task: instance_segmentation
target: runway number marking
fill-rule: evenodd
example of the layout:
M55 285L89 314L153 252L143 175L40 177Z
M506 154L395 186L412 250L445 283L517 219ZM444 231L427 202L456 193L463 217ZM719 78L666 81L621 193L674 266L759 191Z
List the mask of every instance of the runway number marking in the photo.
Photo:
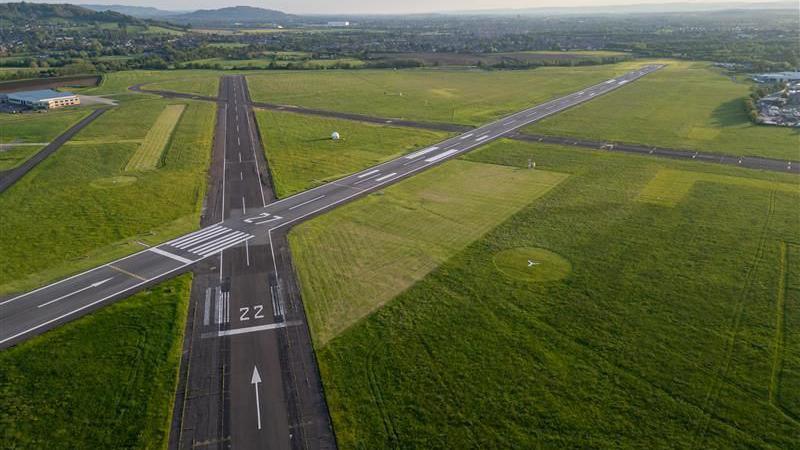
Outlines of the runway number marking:
M264 306L260 304L258 305L253 305L252 310L253 308L253 314L252 319L264 319L263 310ZM246 321L250 320L249 313L250 313L250 309L249 305L244 307L240 307L240 321Z

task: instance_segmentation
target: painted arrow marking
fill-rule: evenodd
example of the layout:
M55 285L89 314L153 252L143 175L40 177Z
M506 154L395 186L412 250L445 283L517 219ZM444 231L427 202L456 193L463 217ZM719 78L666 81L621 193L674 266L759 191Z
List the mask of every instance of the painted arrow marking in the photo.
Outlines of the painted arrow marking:
M541 263L532 260L528 260L528 267L532 267L533 266L538 265Z
M260 406L258 384L262 381L259 373L255 365L251 379L251 384L253 384L255 392L255 397L257 409L257 414L258 428L260 431L262 427L261 423L261 419Z
M37 306L40 308L56 302L68 297L72 296L92 288L98 287L112 279L113 277L93 283L85 287L64 295L45 303Z

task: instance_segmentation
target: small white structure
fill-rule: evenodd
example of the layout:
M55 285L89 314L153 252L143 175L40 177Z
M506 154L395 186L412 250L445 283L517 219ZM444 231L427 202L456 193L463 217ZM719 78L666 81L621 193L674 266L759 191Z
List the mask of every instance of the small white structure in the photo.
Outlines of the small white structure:
M340 139L340 134L338 132L334 131L331 135L331 139L335 141Z

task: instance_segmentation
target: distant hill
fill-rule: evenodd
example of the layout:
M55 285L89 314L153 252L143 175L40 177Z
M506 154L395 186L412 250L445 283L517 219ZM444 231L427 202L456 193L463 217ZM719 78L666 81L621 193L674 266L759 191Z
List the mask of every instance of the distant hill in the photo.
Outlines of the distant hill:
M81 5L82 7L90 9L94 11L111 11L142 19L164 19L168 17L185 13L182 11L171 11L163 10L152 7L147 7L120 5L109 5L91 4L89 5Z
M210 26L231 26L235 24L258 25L284 25L298 22L300 17L284 13L279 11L247 6L237 6L211 10L199 10L189 13L168 16L162 18L174 23Z
M99 12L86 8L69 4L42 4L21 2L19 3L0 3L0 20L30 22L66 21L77 22L102 22L135 23L138 19L116 12L108 11Z

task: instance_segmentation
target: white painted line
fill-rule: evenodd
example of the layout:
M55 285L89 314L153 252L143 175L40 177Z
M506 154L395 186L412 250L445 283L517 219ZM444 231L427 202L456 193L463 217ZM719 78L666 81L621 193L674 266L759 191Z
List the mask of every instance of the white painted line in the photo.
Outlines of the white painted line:
M200 236L221 228L221 225L215 225L210 227L199 230L188 234L173 240L167 242L166 244L175 246L184 242L189 239Z
M210 323L210 305L211 303L210 298L212 289L207 287L206 292L204 308L204 316L203 320L204 326L208 326Z
M219 290L215 298L215 324L219 324L222 323L223 317L223 298L224 294Z
M375 181L380 182L392 177L396 175L398 173L393 172L393 173L388 174L376 179L375 180Z
M244 172L240 171L240 181L243 181L243 173Z
M243 162L242 161L242 155L240 151L238 154L239 163Z
M225 227L221 227L211 232L197 236L193 238L180 243L181 244L175 245L173 244L172 246L180 249L184 249L191 246L196 245L197 243L205 241L216 237L222 234L225 234L233 230L229 228Z
M325 195L321 195L312 199L301 203L296 205L289 208L289 210L293 210L295 209L303 206L325 197Z
M249 240L245 240L246 258L246 264L249 268L250 265L249 252Z
M426 159L425 161L430 163L435 162L457 153L461 150L458 149L452 149L447 151Z
M201 254L210 248L215 247L221 243L222 243L237 239L247 235L245 232L236 231L225 235L211 241L202 243L198 245L187 250L189 252Z
M502 124L504 126L510 125L516 122L514 121L516 120L512 120L508 121Z
M245 198L243 195L242 200L242 214L246 214L246 209Z
M273 216L273 218L264 221L256 222L254 223L258 225L270 222L275 221L282 219L282 217L280 216Z
M356 177L359 178L363 178L368 176L379 172L378 168L367 172L361 174Z
M376 177L380 176L379 170L378 173L376 173L368 177L355 182L356 183L353 183L354 186L371 180Z
M38 308L41 308L66 298L87 290L93 288L97 287L111 280L114 277L112 277L93 283L85 287L59 297L42 304L38 305Z
M257 326L225 330L221 330L217 332L209 333L201 335L201 337L208 337L213 336L222 337L270 330L279 329L292 326L297 326L303 323L300 321L290 321L286 322L281 322Z
M255 400L257 407L257 427L260 431L262 427L261 418L260 403L258 385L262 381L258 372L256 366L254 366L254 370L251 379L251 383L254 387L255 395Z
M195 252L203 256L208 256L222 250L224 250L234 246L252 238L253 236L245 234L246 235L239 236L229 239L225 241L219 242L213 247L209 247L203 250Z
M482 136L480 136L474 141L479 142L488 138L490 136L487 134Z
M183 263L187 265L196 262L163 250L157 247L153 247L148 250L152 252L172 259Z
M462 140L468 138L474 135L474 133L468 133L466 134L461 136L457 139Z
M228 323L230 320L230 294L228 291L224 296L224 323Z
M240 138L241 137L237 136L237 145L239 146L241 145Z
M439 149L439 147L437 146L433 146L428 148L417 151L405 156L406 159L414 159L418 157L435 151Z

